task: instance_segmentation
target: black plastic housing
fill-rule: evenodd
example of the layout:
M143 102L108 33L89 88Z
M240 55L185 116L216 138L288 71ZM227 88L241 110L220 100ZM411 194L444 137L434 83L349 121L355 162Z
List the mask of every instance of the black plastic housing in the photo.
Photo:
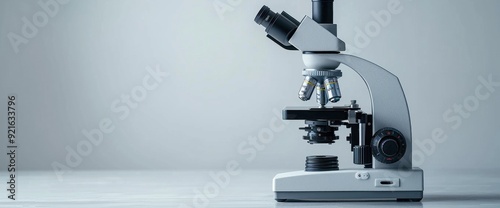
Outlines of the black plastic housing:
M301 23L295 19L284 11L281 14L273 12L269 7L263 6L254 19L256 23L265 27L268 34L268 37L278 44L286 49L292 50L296 49L289 43L289 40L293 35L296 30Z
M313 12L312 10L313 16L313 21L314 19L317 23L324 24L333 24L333 12L334 0L312 0L313 8Z

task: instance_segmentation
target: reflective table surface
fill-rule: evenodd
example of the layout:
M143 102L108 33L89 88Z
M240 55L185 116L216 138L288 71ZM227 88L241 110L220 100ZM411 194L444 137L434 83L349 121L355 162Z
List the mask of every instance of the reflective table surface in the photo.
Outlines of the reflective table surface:
M198 170L196 171L77 171L65 174L59 179L53 171L41 172L20 172L17 177L16 196L16 201L7 200L8 191L3 191L0 197L0 207L101 207L105 208L118 207L168 207L181 208L202 207L229 208L246 207L250 208L271 207L305 207L324 208L360 207L500 207L500 170L461 170L433 171L425 170L425 184L424 199L420 202L367 201L361 202L293 202L279 203L275 201L271 187L273 175L284 171L272 170L241 170L231 175L221 175L219 170Z

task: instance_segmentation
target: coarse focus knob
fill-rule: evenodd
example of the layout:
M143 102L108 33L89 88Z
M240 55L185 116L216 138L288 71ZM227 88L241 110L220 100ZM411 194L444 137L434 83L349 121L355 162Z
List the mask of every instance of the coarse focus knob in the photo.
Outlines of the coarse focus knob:
M389 164L395 163L401 159L404 155L406 151L406 146L407 146L405 138L402 133L397 130L393 128L383 128L377 132L372 140L372 144L371 145L373 157L378 161L382 163Z

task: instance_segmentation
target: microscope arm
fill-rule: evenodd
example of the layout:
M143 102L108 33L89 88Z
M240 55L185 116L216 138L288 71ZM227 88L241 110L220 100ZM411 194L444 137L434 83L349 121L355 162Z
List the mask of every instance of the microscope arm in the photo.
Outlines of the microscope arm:
M389 127L397 129L402 133L406 140L407 148L411 150L412 139L411 136L411 124L409 112L404 92L398 78L394 75L383 68L369 61L355 56L342 54L303 54L303 61L308 68L319 69L326 68L326 69L343 64L351 68L361 76L368 88L371 98L371 104L373 119L373 131L374 133L383 128ZM411 169L411 165L412 158L411 154L405 154L403 158L397 162L399 168L407 169ZM373 168L383 168L388 165L373 160Z

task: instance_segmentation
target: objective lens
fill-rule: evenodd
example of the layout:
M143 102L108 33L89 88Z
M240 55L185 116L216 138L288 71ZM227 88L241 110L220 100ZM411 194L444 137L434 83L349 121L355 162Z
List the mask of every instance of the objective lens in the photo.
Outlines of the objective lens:
M328 102L326 98L325 87L323 84L319 83L317 83L316 89L316 93L317 103L321 105L321 107L324 107L327 103Z
M325 85L327 95L330 102L335 103L341 100L341 93L340 88L338 83L338 79L336 77L332 77L330 78L326 78L324 82L324 87Z
M307 101L311 98L312 94L313 93L317 83L317 80L309 76L307 76L304 81L299 92L299 99L301 99L303 101Z

